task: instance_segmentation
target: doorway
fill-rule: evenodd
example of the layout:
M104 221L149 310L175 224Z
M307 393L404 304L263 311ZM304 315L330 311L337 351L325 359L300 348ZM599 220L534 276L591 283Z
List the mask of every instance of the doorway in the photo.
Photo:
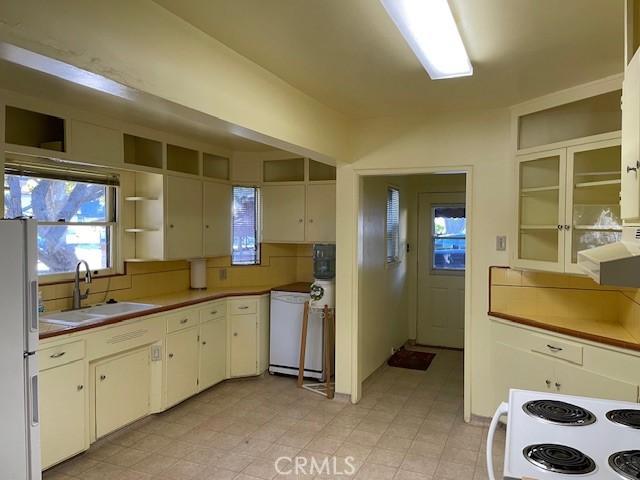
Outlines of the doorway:
M466 250L466 216L465 193L423 193L418 193L417 281L416 344L459 349L464 348L464 313Z

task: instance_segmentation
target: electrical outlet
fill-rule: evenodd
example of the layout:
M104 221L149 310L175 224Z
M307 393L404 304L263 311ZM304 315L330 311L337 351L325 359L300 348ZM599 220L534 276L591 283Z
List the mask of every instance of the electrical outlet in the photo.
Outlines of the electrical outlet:
M221 268L218 270L219 274L219 280L223 281L226 280L227 280L227 269L225 268Z
M161 346L159 345L152 345L151 348L151 360L154 361L160 361L161 359L162 352L161 351Z
M496 239L496 250L499 251L506 251L507 243L507 237L503 235L504 236L497 236Z

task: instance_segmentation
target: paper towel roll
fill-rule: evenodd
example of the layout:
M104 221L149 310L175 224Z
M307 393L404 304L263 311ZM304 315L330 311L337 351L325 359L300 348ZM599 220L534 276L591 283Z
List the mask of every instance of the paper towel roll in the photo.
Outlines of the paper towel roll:
M191 289L207 289L207 262L204 258L202 259L194 259L190 260L190 285Z

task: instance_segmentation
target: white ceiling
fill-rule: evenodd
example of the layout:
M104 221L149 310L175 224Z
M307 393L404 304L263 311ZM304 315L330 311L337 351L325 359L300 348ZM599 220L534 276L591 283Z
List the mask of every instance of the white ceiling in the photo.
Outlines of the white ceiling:
M449 0L474 67L474 77L431 81L377 0L154 0L173 13L325 104L350 116L359 117L432 112L448 109L483 108L509 105L554 91L621 72L623 65L623 0Z

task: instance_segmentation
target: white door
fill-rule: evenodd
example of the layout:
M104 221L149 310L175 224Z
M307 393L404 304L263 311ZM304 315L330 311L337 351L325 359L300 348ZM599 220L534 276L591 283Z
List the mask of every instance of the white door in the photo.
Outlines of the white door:
M305 238L305 185L267 185L262 188L263 213L262 228L264 242L303 242Z
M306 241L319 242L335 242L336 234L336 184L311 184L307 186L307 193L306 197L307 207L306 214L307 222Z
M202 181L195 179L171 176L166 176L167 227L166 232L166 250L168 259L184 259L201 257L203 253L203 210Z
M227 256L231 254L231 202L232 194L230 185L210 182L203 182L204 212L204 253L206 257Z
M424 345L460 348L464 347L464 287L466 239L465 193L424 193L419 195L418 247L417 342Z
M167 354L166 365L166 384L167 406L174 405L196 393L198 386L198 328L191 328L167 335L166 342L166 350Z

